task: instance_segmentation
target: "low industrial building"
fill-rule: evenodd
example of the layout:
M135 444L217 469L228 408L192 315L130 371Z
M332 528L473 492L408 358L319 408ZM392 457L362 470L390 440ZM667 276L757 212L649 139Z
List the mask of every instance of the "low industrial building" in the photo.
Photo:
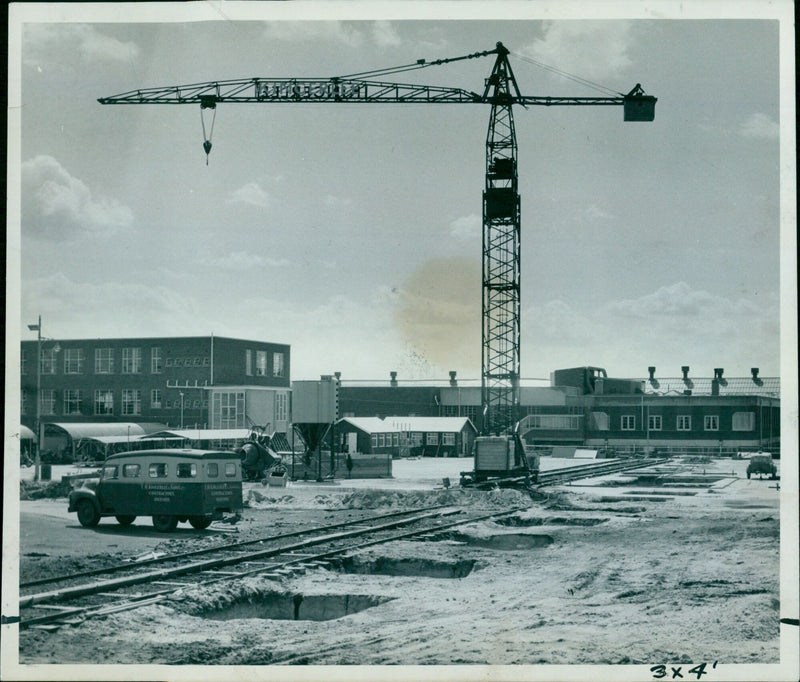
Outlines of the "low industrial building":
M553 371L549 385L521 386L520 427L527 443L545 449L560 446L605 449L615 452L722 455L761 450L780 456L780 379L772 377L760 377L758 368L753 368L749 377L725 378L723 368L715 368L712 377L691 377L688 366L682 367L679 376L658 377L655 367L649 367L647 378L621 379L608 377L605 368L587 366ZM393 371L389 379L380 386L342 380L339 395L341 413L344 419L393 415L393 419L419 416L468 417L480 433L482 427L481 387L473 382L459 382L455 372L450 372L450 381L424 385L411 381L403 383Z

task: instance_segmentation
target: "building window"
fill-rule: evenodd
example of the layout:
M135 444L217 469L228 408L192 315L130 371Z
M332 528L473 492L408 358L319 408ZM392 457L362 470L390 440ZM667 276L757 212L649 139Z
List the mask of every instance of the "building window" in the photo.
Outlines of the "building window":
M165 359L165 367L172 367L173 365L172 358L169 358L169 357Z
M41 393L40 408L41 415L51 415L55 414L55 404L56 406L55 391L52 389L43 389Z
M195 399L193 403L193 407L196 409L199 409L201 401L199 399Z
M122 389L122 396L121 415L141 415L141 391L137 389Z
M648 430L653 431L662 431L662 415L648 415Z
M27 375L27 356L26 352L22 349L20 357L20 371L22 375Z
M438 432L427 432L426 435L426 445L438 445Z
M288 402L286 393L277 393L275 396L275 422L284 421L287 419L287 404Z
M719 431L719 419L718 415L705 415L704 418L704 431Z
M41 370L41 374L48 374L52 375L56 373L56 350L53 348L50 348L41 350L41 361L40 366Z
M580 429L580 421L583 415L556 415L532 414L527 418L528 428L535 429L577 430Z
M175 358L173 362L174 367L182 367L182 359L180 358Z
M160 389L151 389L151 398L150 402L151 406L151 409L161 409L162 405L162 393Z
M245 352L245 365L246 363L245 371L246 376L252 376L253 371L252 366L252 351L248 349Z
M677 431L691 431L691 415L677 415Z
M256 351L256 376L266 376L267 372L267 355L266 351Z
M755 412L737 412L733 414L732 421L732 431L753 431L755 427Z
M64 374L83 374L84 358L83 349L79 348L65 348L64 363Z
M392 436L393 444L394 448L399 446L399 434L395 432Z
M622 415L621 418L620 427L622 431L631 431L635 430L635 415Z
M142 372L142 355L141 348L122 348L122 359L121 374L137 374Z
M285 372L284 353L280 352L274 352L273 355L273 376L278 377L285 377Z
M27 414L28 394L27 390L22 389L20 395L21 400L20 409L22 415Z
M158 374L162 373L162 362L161 347L151 347L151 374Z
M455 433L443 433L443 437L442 444L446 446L455 446Z
M208 356L204 356L203 359L203 366L208 366L210 365L210 361Z
M64 391L63 410L64 415L73 415L81 413L81 400L82 398L80 390L73 390L67 389Z
M114 371L114 367L113 348L97 348L95 351L95 374L112 374Z
M113 391L109 390L95 390L94 397L94 415L113 415Z
M385 447L385 434L381 433L382 434L378 434L378 447Z
M378 446L378 435L374 433L372 434L371 435L371 446L374 448Z
M215 392L213 395L213 423L212 428L224 429L227 428L244 428L245 416L245 396L244 392Z

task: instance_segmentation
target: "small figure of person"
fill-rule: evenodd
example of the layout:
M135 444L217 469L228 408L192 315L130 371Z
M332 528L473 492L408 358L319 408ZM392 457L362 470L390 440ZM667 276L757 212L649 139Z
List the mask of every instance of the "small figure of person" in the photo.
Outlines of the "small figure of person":
M348 473L348 478L351 478L351 474L353 466L353 460L350 454L351 453L348 453L346 459L346 465Z

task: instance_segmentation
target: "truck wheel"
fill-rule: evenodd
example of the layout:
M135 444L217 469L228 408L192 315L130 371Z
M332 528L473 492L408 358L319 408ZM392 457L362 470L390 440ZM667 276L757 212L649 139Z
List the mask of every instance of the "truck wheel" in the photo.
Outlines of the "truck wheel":
M94 504L89 499L85 499L78 502L76 509L79 522L86 527L93 527L97 526L100 520L100 515Z
M212 522L212 519L200 516L196 516L194 517L190 517L189 520L190 525L196 529L205 529L209 527Z
M136 517L135 515L116 515L116 519L120 525L125 526L129 526L135 521Z
M152 522L155 529L159 532L172 532L177 527L178 521L178 517L167 515L154 515L152 518Z

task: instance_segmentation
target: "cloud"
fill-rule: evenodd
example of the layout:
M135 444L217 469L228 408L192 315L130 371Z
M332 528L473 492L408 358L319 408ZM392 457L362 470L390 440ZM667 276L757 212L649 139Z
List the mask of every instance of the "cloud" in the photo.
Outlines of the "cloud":
M249 182L243 186L229 193L228 203L241 203L254 206L260 208L268 208L272 200L270 195L256 182Z
M64 240L87 235L110 235L133 224L133 214L130 208L113 199L105 197L95 197L85 183L69 174L56 159L47 155L39 155L22 163L22 230L29 235L58 240Z
M47 66L58 65L46 54L54 48L66 49L73 54L78 54L84 62L126 62L139 56L140 49L133 41L121 41L106 34L91 25L63 23L26 24L23 43L24 64L38 68L43 64Z
M394 26L391 22L385 21L377 21L373 23L372 32L372 36L375 43L380 47L393 47L401 44L400 38L396 31Z
M328 194L324 197L324 202L326 206L335 207L342 207L349 206L353 203L351 198L343 198Z
M780 133L779 124L765 114L761 113L755 113L743 122L739 128L739 132L742 136L747 137L767 139L779 139Z
M545 22L543 37L520 51L525 55L541 61L545 64L587 79L618 78L632 62L627 53L631 30L631 22L579 21Z
M365 43L365 34L352 23L339 21L279 21L281 22L266 22L264 30L266 38L270 41L293 42L308 40L316 42L327 41L343 44L350 47L359 47Z
M644 376L648 365L664 366L663 375L679 374L679 367L687 364L698 368L698 374L710 374L713 367L726 366L733 372L746 375L750 366L761 366L765 372L777 374L779 347L779 306L777 294L766 294L757 302L745 298L721 296L701 289L695 289L682 280L632 298L608 302L586 312L559 300L542 303L523 309L522 357L527 376L532 370L538 377L554 368L585 365L605 366L611 376Z
M74 281L60 272L49 276L23 282L22 295L22 308L23 320L33 320L39 313L46 320L48 337L63 338L105 337L174 335L177 328L183 334L199 333L207 318L202 302L191 296L182 294L174 287L110 281L98 284ZM142 334L142 320L148 320L146 333Z
M476 214L459 217L452 221L449 226L449 234L456 239L469 240L480 238L482 227L481 217Z
M231 253L216 257L207 259L206 263L215 267L226 269L235 270L265 269L270 268L286 267L290 265L290 261L284 258L276 259L262 256L256 253L241 251L231 252Z

